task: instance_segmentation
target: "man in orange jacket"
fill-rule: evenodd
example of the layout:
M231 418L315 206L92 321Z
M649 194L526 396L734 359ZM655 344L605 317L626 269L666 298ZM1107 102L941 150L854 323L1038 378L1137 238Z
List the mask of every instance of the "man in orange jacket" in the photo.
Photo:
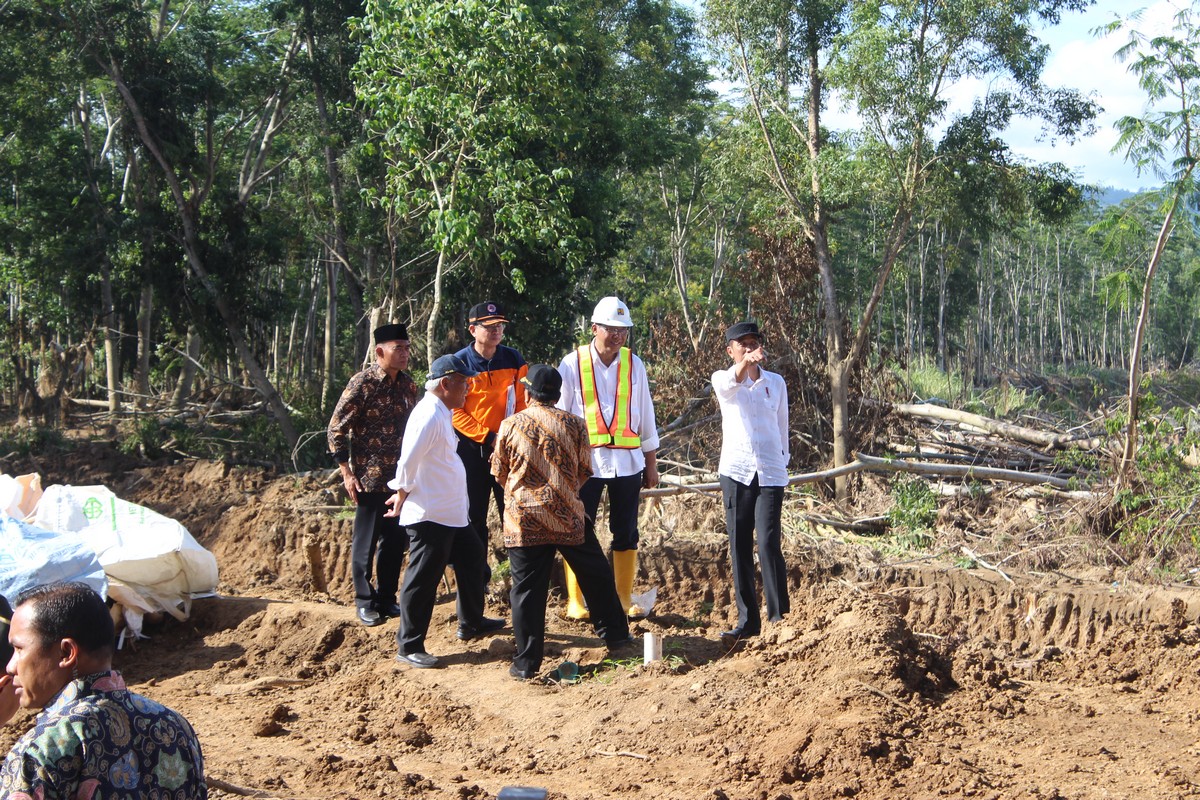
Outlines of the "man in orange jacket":
M504 505L503 489L492 476L490 461L500 423L506 418L524 409L526 404L525 388L519 381L528 371L528 364L517 350L501 344L509 321L502 306L494 301L488 300L471 307L468 318L473 343L456 353L477 374L470 379L465 404L453 412L453 424L458 436L458 454L466 470L470 524L482 538L486 553L489 538L487 519L490 498L495 498L499 515L503 519Z

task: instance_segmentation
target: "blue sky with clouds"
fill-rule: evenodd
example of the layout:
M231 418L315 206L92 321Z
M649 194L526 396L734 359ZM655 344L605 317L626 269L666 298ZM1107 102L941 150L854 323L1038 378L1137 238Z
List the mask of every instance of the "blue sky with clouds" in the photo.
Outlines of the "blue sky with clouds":
M1178 6L1167 0L1100 0L1086 12L1066 15L1059 26L1042 31L1042 39L1053 48L1043 77L1048 84L1074 88L1093 93L1104 111L1097 123L1096 133L1072 145L1036 140L1037 131L1030 125L1015 125L1008 131L1007 140L1021 154L1034 161L1059 161L1071 168L1086 182L1133 191L1158 185L1159 181L1153 174L1138 175L1119 153L1109 153L1117 138L1114 122L1122 116L1139 116L1146 111L1146 97L1125 64L1114 59L1115 51L1129 40L1127 32L1097 39L1090 31L1119 17L1126 18L1138 10L1142 13L1136 29L1149 33L1161 33L1169 30Z

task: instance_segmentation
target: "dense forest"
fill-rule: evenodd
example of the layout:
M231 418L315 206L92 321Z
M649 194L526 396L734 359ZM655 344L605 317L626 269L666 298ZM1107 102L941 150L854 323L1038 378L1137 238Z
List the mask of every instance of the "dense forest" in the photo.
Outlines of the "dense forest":
M579 4L510 0L199 0L3 0L0 4L0 285L8 310L0 329L9 356L0 365L2 400L23 418L48 426L88 405L118 415L239 412L298 467L322 463L324 423L341 387L369 353L370 330L382 320L409 325L417 374L432 358L464 343L466 308L488 297L504 301L514 319L506 338L532 361L558 359L576 340L596 298L618 293L635 311L635 346L647 353L669 421L697 394L722 354L720 330L748 314L763 320L771 348L824 399L815 449L844 464L854 435L850 400L883 364L928 364L979 384L1012 367L1044 371L1111 369L1187 365L1195 359L1200 278L1192 213L1197 34L1186 11L1169 37L1148 40L1131 25L1125 57L1164 112L1122 121L1121 157L1135 159L1162 188L1109 205L1061 164L1028 162L1009 150L1001 134L1016 119L1032 120L1059 142L1090 132L1102 101L1049 84L1037 30L1087 6L1087 0L985 0L976 3L710 0L701 10L669 0L602 0ZM991 88L963 115L947 111L950 89L972 78ZM834 104L852 110L859 126L833 130L822 118Z

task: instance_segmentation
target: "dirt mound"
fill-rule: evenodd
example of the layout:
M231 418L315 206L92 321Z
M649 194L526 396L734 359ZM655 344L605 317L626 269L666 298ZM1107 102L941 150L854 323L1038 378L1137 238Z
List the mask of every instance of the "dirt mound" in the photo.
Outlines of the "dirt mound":
M659 588L659 603L633 630L663 637L664 660L644 667L637 652L611 658L585 625L550 613L545 674L569 660L581 670L577 682L515 682L506 674L513 647L509 632L466 644L455 639L452 594L441 596L428 643L445 668L416 671L393 661L396 621L368 630L354 621L348 575L349 515L341 513L338 483L325 472L295 477L193 461L95 473L119 494L177 517L219 558L222 597L197 601L187 624L163 623L138 650L117 655L132 686L188 714L202 737L215 797L233 797L238 786L287 797L494 798L505 785L539 786L569 800L740 798L1111 797L1200 797L1200 625L1200 594L1051 576L1012 576L1012 583L989 571L885 565L862 550L829 544L789 549L792 614L731 648L717 636L733 616L728 560L717 504L697 497L649 507L644 515L640 583ZM509 616L502 582L493 587L490 613ZM313 589L314 552L330 594Z

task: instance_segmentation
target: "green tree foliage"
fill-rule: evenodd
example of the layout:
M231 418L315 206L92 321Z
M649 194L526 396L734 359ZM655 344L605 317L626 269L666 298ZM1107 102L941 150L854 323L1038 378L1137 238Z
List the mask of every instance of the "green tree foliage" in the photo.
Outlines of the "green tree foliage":
M518 291L525 289L524 274L513 258L523 246L557 253L568 268L578 267L583 245L570 204L569 171L553 166L554 156L568 145L579 96L570 78L572 60L579 56L562 6L536 6L469 0L438 2L370 2L360 30L366 44L356 72L359 100L371 111L371 125L388 162L387 204L419 225L429 249L438 254L434 308L427 327L427 349L432 360L442 279L463 261L478 263L494 256L505 267Z

